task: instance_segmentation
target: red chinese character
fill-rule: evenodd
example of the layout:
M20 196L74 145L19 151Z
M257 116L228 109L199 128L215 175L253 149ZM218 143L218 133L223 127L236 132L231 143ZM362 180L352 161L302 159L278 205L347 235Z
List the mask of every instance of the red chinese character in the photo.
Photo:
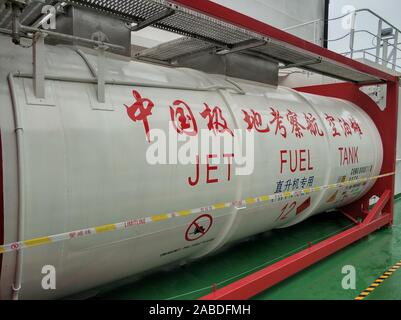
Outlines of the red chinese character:
M201 115L204 119L208 118L208 128L211 132L213 130L214 134L219 133L229 132L232 136L234 136L233 132L228 128L227 122L224 117L223 117L221 108L217 107L217 106L213 108L213 110L205 103L204 102L205 107L204 111L200 113Z
M320 136L324 136L324 132L320 129L316 121L316 119L311 113L305 114L304 112L305 119L307 123L307 127L306 130L308 130L311 134L315 136L319 135Z
M286 128L283 124L283 118L280 114L279 111L272 108L270 108L272 112L271 111L271 116L272 114L273 118L270 122L270 124L276 123L276 126L275 135L277 135L279 131L284 138L286 138L287 135Z
M132 91L134 97L136 101L130 106L124 105L127 109L127 114L134 122L139 121L143 121L143 123L145 130L148 142L150 142L149 125L147 118L152 114L152 108L154 107L154 103L149 99L141 97L140 93L135 90Z
M298 139L299 138L303 137L302 129L303 130L307 129L299 123L297 114L290 110L286 110L288 111L287 116L288 122L289 120L291 127L292 125L292 133L295 133L295 135Z
M250 116L247 111L243 110L242 110L245 116L244 120L248 125L247 130L250 131L254 129L258 132L263 133L267 133L271 130L270 129L268 125L266 125L266 128L262 129L262 118L260 114L261 113L255 112L252 108L251 110L252 114Z
M358 122L352 117L350 119L351 127L354 131L354 133L356 133L360 135L361 137L363 134L363 133Z
M352 133L350 125L345 119L341 118L339 118L339 121L344 132L345 136L345 137L352 136Z
M328 122L330 126L332 129L332 137L341 136L341 135L338 131L336 127L335 120L336 119L332 116L327 114L324 115L326 116L325 118Z
M185 134L189 136L196 136L198 132L197 124L194 116L189 106L184 102L180 100L173 101L173 106L170 106L170 114L172 123L174 127L179 134Z

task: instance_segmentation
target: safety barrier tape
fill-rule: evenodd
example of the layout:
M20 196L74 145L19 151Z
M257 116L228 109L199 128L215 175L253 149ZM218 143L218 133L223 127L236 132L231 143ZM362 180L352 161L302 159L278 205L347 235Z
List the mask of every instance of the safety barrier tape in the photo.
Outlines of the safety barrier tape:
M385 272L378 278L366 289L358 295L355 299L356 300L363 300L368 296L378 287L395 272L401 267L401 261L400 261L390 268Z
M0 247L0 254L10 252L17 251L26 248L34 247L62 241L70 240L91 235L113 231L122 230L133 227L167 220L197 214L233 207L237 208L259 203L277 202L295 197L299 197L324 190L341 188L395 175L394 172L377 176L364 178L326 185L299 190L279 193L275 194L249 198L242 200L214 204L209 206L192 209L177 211L169 213L155 215L137 219L133 219L121 222L93 227L57 234L20 241L2 245Z

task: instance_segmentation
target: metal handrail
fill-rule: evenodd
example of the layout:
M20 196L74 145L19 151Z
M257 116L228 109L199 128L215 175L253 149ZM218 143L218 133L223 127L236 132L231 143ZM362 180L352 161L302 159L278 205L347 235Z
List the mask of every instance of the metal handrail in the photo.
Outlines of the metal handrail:
M354 53L358 53L363 52L364 56L367 55L374 57L376 62L381 62L386 65L390 64L395 71L401 69L401 65L396 64L401 60L401 58L397 57L397 53L401 51L401 42L398 42L398 36L401 36L401 30L391 23L370 9L366 8L362 8L349 12L338 17L327 19L317 19L285 28L284 31L287 31L310 25L314 25L316 29L318 23L335 21L351 15L353 16L352 27L349 32L335 39L323 39L326 41L331 43L345 39L349 37L350 44L349 42L350 51L342 54L344 55L348 55L352 58ZM364 12L368 13L379 20L377 25L379 33L375 34L368 30L355 30L355 23L358 13L362 13ZM355 42L355 34L365 33L372 36L372 45L376 42L376 46L364 49L354 50ZM382 30L383 24L394 29L395 30L393 43L380 37L380 31ZM367 51L376 49L376 54L373 54ZM317 43L316 34L314 37L314 42ZM385 43L382 43L383 39ZM382 57L380 55L382 51ZM393 50L389 52L388 50Z
M379 19L383 21L383 22L397 31L401 33L401 30L400 30L392 24L382 17L370 9L366 8L362 9L360 9L353 11L356 13L365 11L370 13Z
M401 33L401 30L396 27L385 19L380 16L376 13L370 9L366 8L362 8L364 9L358 9L342 15L338 17L327 19L319 19L313 20L296 25L288 27L283 29L285 31L291 30L308 25L320 22L328 22L338 20L350 15L359 13L360 12L368 12L384 22L386 24ZM324 39L327 40L329 39Z
M314 20L306 22L296 25L284 28L283 30L286 31L292 30L300 27L306 26L312 24L319 23L317 22L322 22L325 20L323 19L318 19Z
M354 51L354 53L357 53L362 52L364 54L364 58L366 54L367 55L371 56L375 58L377 58L383 62L386 62L384 63L389 64L395 67L394 70L397 68L401 69L401 66L398 65L388 60L378 57L375 55L366 51L362 50ZM344 52L346 53L341 53L346 56L350 54L352 52Z
M396 30L400 32L401 32L399 29L387 20L382 17L370 9L366 8L361 8L363 9L359 9L352 11L351 11L338 17L327 19L317 19L324 22L328 22L338 20L350 15L359 13L360 12L366 12L370 13L374 16L381 20L386 24ZM315 19L314 21L310 21L309 24L315 23L316 21Z

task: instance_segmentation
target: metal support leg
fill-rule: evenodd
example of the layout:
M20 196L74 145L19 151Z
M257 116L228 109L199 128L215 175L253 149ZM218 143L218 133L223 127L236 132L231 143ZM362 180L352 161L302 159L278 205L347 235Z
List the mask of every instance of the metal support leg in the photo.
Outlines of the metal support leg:
M382 63L381 63L382 65L387 67L388 61L388 48L389 44L388 39L385 39L383 42L383 48L382 59Z
M380 58L380 54L382 43L382 29L383 21L381 20L379 20L378 27L377 36L376 53L376 63L379 63Z
M131 31L138 31L146 27L154 24L161 20L162 20L174 14L175 12L175 10L168 8L163 11L152 16L145 20L138 23L137 25L133 26L130 27Z
M356 20L357 12L354 12L352 15L350 37L350 58L352 59L354 54L354 50L355 34L355 30Z
M45 36L40 33L36 33L33 38L33 85L34 92L36 97L40 99L45 99L45 72L44 74L45 66L45 49L44 40Z
M108 47L103 45L101 45L96 48L98 51L98 58L97 83L97 92L98 102L100 103L104 103L105 101L105 71L106 73L105 67L106 69L105 52Z
M21 9L19 5L14 4L13 6L12 4L12 42L17 45L21 44L20 43L20 21Z
M399 33L396 29L394 37L394 47L392 51L392 70L395 70L397 65L398 49L398 45Z

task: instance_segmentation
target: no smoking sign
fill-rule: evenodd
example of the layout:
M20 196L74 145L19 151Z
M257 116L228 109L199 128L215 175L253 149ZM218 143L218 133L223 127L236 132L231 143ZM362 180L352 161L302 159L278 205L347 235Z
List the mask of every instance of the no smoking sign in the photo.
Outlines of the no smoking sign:
M208 215L207 213L196 218L189 226L186 231L185 235L185 239L188 241L194 241L199 239L203 237L210 229L213 223L213 219L212 216Z

